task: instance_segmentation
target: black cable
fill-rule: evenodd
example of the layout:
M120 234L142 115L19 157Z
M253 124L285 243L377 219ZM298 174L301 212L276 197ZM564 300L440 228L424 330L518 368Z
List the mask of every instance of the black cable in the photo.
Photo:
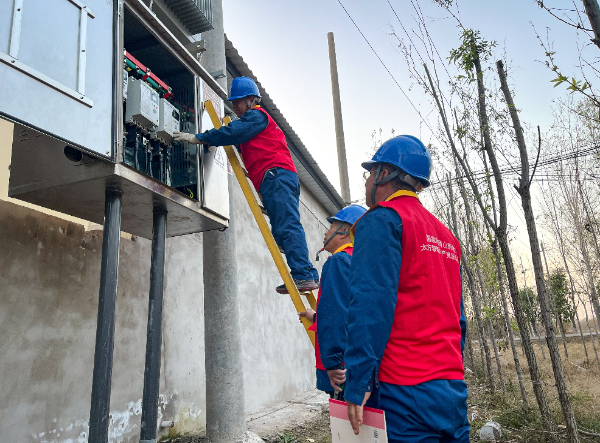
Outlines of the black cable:
M344 6L340 0L337 1L343 9L346 14L350 19L365 41L393 80L400 90L405 97L409 102L413 108L417 113L421 119L421 120L430 130L433 135L435 133L427 121L423 117L417 108L400 85L386 65L371 44L349 13Z

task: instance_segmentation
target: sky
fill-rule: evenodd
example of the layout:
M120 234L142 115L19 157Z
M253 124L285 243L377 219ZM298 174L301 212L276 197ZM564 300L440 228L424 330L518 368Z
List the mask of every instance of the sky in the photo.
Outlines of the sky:
M373 0L369 2L354 0L223 0L225 32L335 187L339 190L339 182L327 40L327 32L334 32L335 39L352 200L365 197L360 163L368 159L373 144L372 133L381 129L383 141L391 137L391 133L416 135L426 143L440 144L418 115L424 116L434 128L435 114L431 100L409 75L404 57L398 52L397 41L391 34L392 30L404 37L400 23L392 11L392 6L408 33L417 26L415 7L421 10L439 53L446 63L450 50L458 46L460 31L455 20L431 0ZM495 57L505 59L522 122L547 130L552 124L552 101L567 95L563 87L554 88L551 81L556 76L542 64L544 54L534 30L552 42L559 66L567 74L577 74L578 48L588 43L585 38L538 7L534 0L461 0L458 5L463 26L479 30L485 39L497 42ZM514 201L509 222L518 228L515 237L515 254L522 254L526 268L530 259L526 249L527 237L518 201ZM408 97L406 97L382 65L345 12L344 7ZM545 0L547 7L574 8L570 1ZM449 67L450 75L456 75L456 69ZM575 4L581 9L581 1Z

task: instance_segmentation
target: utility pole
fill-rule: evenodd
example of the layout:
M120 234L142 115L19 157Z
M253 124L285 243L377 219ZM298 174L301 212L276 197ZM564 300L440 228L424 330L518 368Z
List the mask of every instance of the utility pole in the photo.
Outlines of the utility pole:
M229 175L228 185L229 193L229 228L223 231L211 231L203 234L204 317L206 389L206 434L210 443L223 443L255 441L246 433L245 414L245 401L242 356L242 341L240 328L234 207L234 190L232 176ZM212 0L213 25L214 29L202 34L202 38L206 40L208 49L202 58L201 63L214 77L223 88L227 90L227 79L223 75L226 71L225 40L223 22L222 0Z
M337 65L334 37L333 31L327 34L328 39L330 67L335 125L336 138L341 191L342 199L348 204L351 200L347 161L343 126L343 122Z

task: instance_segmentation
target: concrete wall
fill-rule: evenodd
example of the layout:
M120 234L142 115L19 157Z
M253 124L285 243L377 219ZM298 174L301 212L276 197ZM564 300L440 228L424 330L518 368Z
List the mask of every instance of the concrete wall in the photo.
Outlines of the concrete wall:
M0 196L0 416L0 441L80 443L87 440L102 238L102 231L86 231L87 223L55 213L48 214ZM314 360L312 348L287 295L279 295L273 290L281 281L237 184L234 195L236 208L240 291L241 324L244 348L244 371L247 412L251 412L314 387ZM167 239L166 275L164 305L163 359L161 378L161 418L176 421L175 433L199 433L204 428L205 383L204 374L202 234ZM149 281L150 241L123 235L121 241L111 409L111 442L137 442L140 423ZM322 243L326 212L306 190L302 189L301 218L306 231L312 260ZM6 123L0 120L0 170L9 165L6 156L10 140ZM0 191L6 188L7 173L0 176Z

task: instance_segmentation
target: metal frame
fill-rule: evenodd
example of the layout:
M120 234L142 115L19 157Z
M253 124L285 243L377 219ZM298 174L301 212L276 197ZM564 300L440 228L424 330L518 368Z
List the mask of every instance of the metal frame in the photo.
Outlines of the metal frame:
M199 62L160 20L157 19L155 15L142 0L125 0L125 5L136 18L149 32L149 33L175 57L181 62L183 66L193 74L198 76L204 80L224 101L227 97L227 93L204 68Z
M21 28L22 18L23 0L15 0L13 6L13 18L11 28L11 33L9 51L9 56L16 58L18 54L20 39Z
M86 43L87 35L87 17L95 18L94 12L78 0L66 0L80 9L79 34L79 46L77 74L77 92L70 88L34 69L18 61L18 56L21 34L21 27L23 14L24 0L15 0L13 6L13 18L11 26L11 34L8 54L0 52L0 60L10 66L32 77L66 95L84 104L89 107L93 107L93 101L85 96Z

